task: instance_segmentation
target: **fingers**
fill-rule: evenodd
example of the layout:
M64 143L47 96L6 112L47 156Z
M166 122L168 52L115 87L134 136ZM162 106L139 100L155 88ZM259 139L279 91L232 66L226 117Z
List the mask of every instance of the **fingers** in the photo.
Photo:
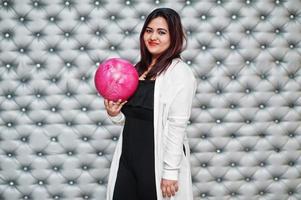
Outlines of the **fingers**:
M162 195L164 198L168 197L175 196L175 195L178 190L178 181L166 180L163 179L161 182L161 187Z
M108 107L109 103L107 99L104 99L104 104L106 108Z
M127 101L123 101L123 103L121 99L117 100L119 101L113 102L115 101L110 101L108 102L110 107L113 108L118 109L116 110L120 110L122 106L126 103L127 103Z
M171 185L170 188L170 196L168 197L175 196L176 190L174 185Z
M166 187L161 185L162 194L165 199L167 195L166 192Z
M123 101L120 99L117 101L113 101L106 99L104 99L104 104L108 114L111 116L116 116L120 111L122 107L126 102L127 104L127 101Z
M121 105L120 103L121 107L125 104L128 102L127 101L122 102Z
M118 107L120 106L122 107L126 102L127 104L127 101L123 101L120 99L117 101L113 101L106 99L104 99L104 104L106 108Z
M175 185L174 184L175 188L175 192L178 192L179 188L178 183L177 181Z

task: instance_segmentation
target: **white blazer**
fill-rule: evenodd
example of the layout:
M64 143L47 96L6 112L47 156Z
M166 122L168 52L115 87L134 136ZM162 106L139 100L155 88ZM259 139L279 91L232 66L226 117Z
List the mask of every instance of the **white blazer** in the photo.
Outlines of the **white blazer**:
M180 59L174 59L171 64L171 65L164 73L157 77L155 84L154 99L154 147L156 187L157 195L157 200L164 200L160 188L161 178L173 180L178 180L179 186L179 190L174 197L164 199L177 200L192 200L193 198L190 165L190 152L186 132L186 128L190 117L192 102L196 89L196 80L189 66ZM107 200L112 200L117 173L119 165L119 160L122 148L122 131L112 160L107 189ZM113 123L118 124L123 124L125 119L124 115L121 113L114 117L110 117ZM186 156L185 155L183 149L183 144L185 148Z

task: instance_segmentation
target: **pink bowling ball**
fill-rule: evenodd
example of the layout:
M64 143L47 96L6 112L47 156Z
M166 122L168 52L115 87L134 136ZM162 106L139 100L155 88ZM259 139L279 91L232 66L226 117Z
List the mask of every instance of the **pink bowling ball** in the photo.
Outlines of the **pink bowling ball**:
M127 100L134 93L137 88L139 80L139 76L136 70L132 64L128 61L124 59L118 58L112 58L107 60L100 64L95 74L94 79L95 85L98 92L106 99L113 101L117 101L120 99L123 101Z

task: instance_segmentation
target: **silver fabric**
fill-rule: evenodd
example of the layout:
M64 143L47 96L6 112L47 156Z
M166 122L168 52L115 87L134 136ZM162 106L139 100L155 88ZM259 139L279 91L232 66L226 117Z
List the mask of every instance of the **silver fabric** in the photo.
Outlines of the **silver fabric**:
M208 199L213 200L233 199L296 200L301 199L301 90L301 0L186 0L142 1L122 0L2 0L0 4L0 199L8 200L27 199L43 200L52 199L63 199L68 200L87 199L104 200L107 180L113 152L119 135L120 127L114 125L107 119L102 100L94 88L93 77L99 63L110 57L121 57L136 63L139 58L139 32L147 14L156 7L170 7L176 9L182 17L188 40L187 49L183 54L183 59L193 70L198 80L198 89L194 100L192 114L188 130L188 135L192 153L191 157L194 200Z

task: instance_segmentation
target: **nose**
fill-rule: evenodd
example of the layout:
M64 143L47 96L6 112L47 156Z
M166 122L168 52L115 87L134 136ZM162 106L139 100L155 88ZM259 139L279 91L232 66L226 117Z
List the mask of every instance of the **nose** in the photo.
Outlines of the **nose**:
M152 33L150 36L151 41L152 40L156 40L157 38L157 37L156 33Z

